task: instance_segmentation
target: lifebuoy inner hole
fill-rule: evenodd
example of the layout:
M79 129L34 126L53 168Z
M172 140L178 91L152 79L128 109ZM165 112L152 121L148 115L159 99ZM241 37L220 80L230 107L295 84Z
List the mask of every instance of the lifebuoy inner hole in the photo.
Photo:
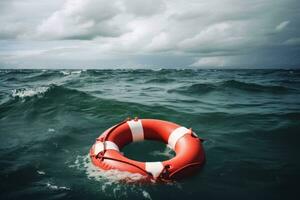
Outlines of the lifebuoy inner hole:
M174 157L175 156L175 152L165 144L163 142L152 140L145 140L143 141L137 142L133 142L124 146L121 151L125 154L123 155L127 157L130 159L136 160L142 162L151 162L168 160Z

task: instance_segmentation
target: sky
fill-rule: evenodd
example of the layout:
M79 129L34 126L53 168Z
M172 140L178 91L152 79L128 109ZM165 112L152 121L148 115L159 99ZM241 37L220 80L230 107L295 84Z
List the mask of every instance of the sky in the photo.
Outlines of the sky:
M0 68L285 68L300 67L300 5L299 0L166 0L6 0L0 0Z

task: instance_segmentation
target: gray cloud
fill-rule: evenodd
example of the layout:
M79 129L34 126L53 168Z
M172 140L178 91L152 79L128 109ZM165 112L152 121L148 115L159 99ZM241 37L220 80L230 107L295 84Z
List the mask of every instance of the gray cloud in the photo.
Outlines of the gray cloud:
M133 31L128 28L128 24L136 17L148 17L163 11L165 7L164 1L158 0L147 0L143 1L137 0L128 0L124 1L114 0L110 1L102 0L67 0L61 9L55 12L48 18L41 23L37 28L37 34L39 38L58 39L67 39L90 40L99 37L117 37L128 32Z
M149 16L162 12L166 9L166 5L164 1L162 0L146 0L142 1L138 0L125 0L121 2L125 9L125 12L133 14L137 16Z
M284 21L282 22L276 26L275 30L277 31L281 31L286 28L286 26L291 22L287 21Z
M63 8L55 12L48 18L41 23L37 28L37 33L38 37L42 38L57 39L80 39L84 40L88 39L92 39L98 36L113 36L119 36L122 32L117 20L113 21L120 11L119 7L114 1L96 0L69 0L64 4Z
M35 33L36 28L41 21L43 19L56 10L60 4L59 5L59 0L48 1L46 0L34 1L36 0L0 0L0 39L19 39L32 37Z
M55 0L51 1L17 0L10 1L4 0L0 2L0 40L6 41L0 51L0 63L11 66L16 62L25 63L45 63L50 66L56 65L58 59L72 67L80 57L80 63L89 63L96 67L104 63L111 66L115 64L119 66L124 60L124 66L130 64L139 66L144 65L151 66L151 59L154 66L163 65L176 66L180 63L181 66L205 67L214 66L220 67L233 66L269 66L296 65L300 64L300 39L300 6L296 0L277 0L275 4L273 0L254 0L250 1L230 0L225 0L221 2L217 0L206 1L194 0L187 1L181 0L114 0L110 1L100 0ZM177 61L175 57L180 58L182 62ZM32 50L32 44L37 46Z

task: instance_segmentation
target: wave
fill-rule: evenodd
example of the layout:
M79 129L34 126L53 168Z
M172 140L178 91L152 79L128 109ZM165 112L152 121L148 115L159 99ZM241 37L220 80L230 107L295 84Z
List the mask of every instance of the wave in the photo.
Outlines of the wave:
M75 89L71 89L60 85L51 84L48 86L44 86L32 88L25 88L13 89L11 95L13 97L23 98L39 96L37 97L45 97L45 99L58 99L63 97L70 98L75 97L73 96L78 96L78 97L86 95L91 96L86 93Z
M86 93L66 88L62 86L54 85L48 85L48 86L20 88L15 89L11 90L11 93L9 97L5 102L0 105L0 117L6 117L13 116L16 114L22 113L30 116L30 113L34 113L36 115L46 115L58 111L62 111L70 108L72 105L77 104L80 106L80 102L85 98Z
M215 90L216 88L216 86L212 84L207 84L199 83L197 84L193 84L189 86L185 86L174 89L168 90L169 93L173 93L173 92L177 93L181 93L186 94L184 93L199 94L203 94L211 92Z
M29 97L38 96L45 93L50 88L48 87L39 87L35 88L25 88L13 89L11 92L12 97L17 98L24 98Z
M73 74L82 74L80 73L87 71L85 70L62 70L59 72L63 75L67 76Z
M25 80L23 81L33 81L31 82L39 81L52 80L56 78L61 78L60 73L56 72L58 71L52 70L48 70L46 71L42 71L39 73L31 75L33 76L25 77L27 78L21 77Z
M66 76L69 72L71 74L75 73L75 74L80 72L75 71L65 72L64 71L65 75L62 74L62 72L55 70L44 70L46 71L41 70L37 70L29 73L27 71L25 72L19 72L11 71L7 73L2 75L4 81L9 82L22 83L20 84L27 83L39 82L43 82L47 81L52 82L55 80L61 79L61 78Z
M283 86L273 85L262 85L254 83L249 83L233 80L229 80L222 82L219 86L219 88L224 88L237 89L247 91L262 92L279 93L286 92L291 89Z
M91 93L78 90L59 85L49 85L51 86L40 88L34 88L18 89L12 93L11 97L5 102L0 105L0 118L5 117L13 116L19 113L24 113L24 117L28 117L32 118L33 116L46 117L52 117L59 113L67 113L74 112L81 113L89 117L106 120L108 116L116 115L116 120L124 119L131 115L131 117L138 116L151 118L152 117L157 118L161 116L163 118L162 113L173 113L179 116L179 114L176 110L160 105L145 105L147 104L133 102L121 101L114 99L102 98L95 96Z
M154 78L156 79L151 79L145 82L146 83L170 83L176 81L175 79L165 78Z
M288 91L293 90L284 86L272 85L262 85L254 83L248 83L240 81L234 80L228 80L224 81L215 83L198 83L173 89L168 90L169 93L173 93L173 92L177 93L188 94L201 95L209 93L215 91L226 91L226 89L230 89L230 91L235 90L237 90L245 92L260 92L269 93L280 94L290 92Z

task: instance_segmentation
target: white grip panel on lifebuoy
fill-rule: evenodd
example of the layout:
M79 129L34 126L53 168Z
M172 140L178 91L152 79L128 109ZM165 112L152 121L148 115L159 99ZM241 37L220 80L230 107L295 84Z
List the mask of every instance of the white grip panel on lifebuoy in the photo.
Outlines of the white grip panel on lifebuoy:
M164 167L162 163L163 162L147 162L146 161L145 166L146 171L152 174L154 178L157 178L160 174L162 171Z
M105 141L105 149L108 150L114 150L119 151L119 147L113 142L109 141ZM102 142L97 142L95 145L94 150L94 154L96 155L104 150L104 143Z
M126 123L129 125L132 135L132 138L133 142L137 141L141 141L144 140L144 132L141 120L131 120Z
M176 129L170 134L170 135L168 139L168 143L171 147L174 151L175 150L175 146L177 142L180 138L186 134L190 134L191 130L188 129L184 127L180 127Z

